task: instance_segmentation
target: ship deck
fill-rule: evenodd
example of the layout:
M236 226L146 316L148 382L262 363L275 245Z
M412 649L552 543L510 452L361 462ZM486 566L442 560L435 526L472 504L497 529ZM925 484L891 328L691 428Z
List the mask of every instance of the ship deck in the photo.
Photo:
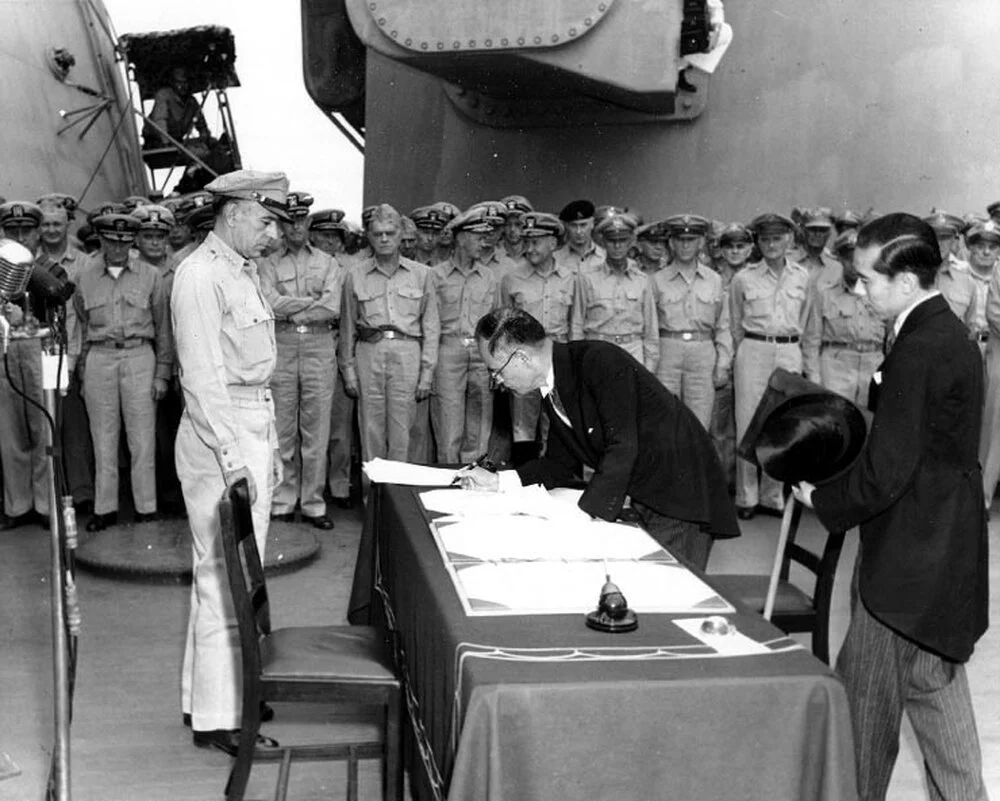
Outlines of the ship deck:
M71 791L76 801L203 801L221 798L230 763L225 754L193 748L189 731L182 726L179 705L179 673L188 607L189 585L145 583L78 572L78 585L83 618L71 742ZM0 535L0 558L5 569L0 591L4 648L0 652L0 696L5 704L0 748L21 772L0 781L0 801L43 800L53 737L51 631L49 611L49 538L39 527L26 527ZM359 512L332 509L336 529L317 533L322 546L318 557L300 569L268 578L274 626L344 623L361 522ZM984 635L968 668L983 750L987 788L994 797L1000 796L1000 717L994 713L1000 696L1000 632L994 628ZM338 736L375 732L374 724L361 709L319 709L305 718L276 704L276 720L263 729L280 740L330 740L335 722ZM759 517L743 524L744 537L716 545L709 572L768 572L779 525L775 518ZM303 799L343 797L346 778L342 765L316 764L294 770L290 796ZM926 798L921 763L913 734L907 727L889 796L892 801ZM847 585L856 550L856 534L850 535L841 561L835 597L833 636L838 645L847 623ZM255 767L247 798L271 797L276 766ZM362 765L361 794L365 800L381 798L378 763ZM821 533L808 512L803 519L803 542L816 541ZM1000 555L993 548L989 575L994 587L1000 579ZM990 617L997 620L1000 605L993 593ZM184 520L157 523L182 528ZM1000 523L992 522L991 538L997 537Z

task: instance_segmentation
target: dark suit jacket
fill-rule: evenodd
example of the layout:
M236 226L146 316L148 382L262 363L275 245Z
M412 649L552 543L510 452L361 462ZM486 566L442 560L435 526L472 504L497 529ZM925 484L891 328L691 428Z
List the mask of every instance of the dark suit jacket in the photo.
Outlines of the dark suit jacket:
M920 303L907 317L889 355L883 363L871 430L863 453L849 470L817 489L812 498L820 519L830 530L844 530L860 524L859 597L873 616L908 639L951 660L966 661L988 623L987 527L981 475L977 454L983 402L983 372L980 352L942 296Z
M617 344L600 341L577 341L566 344L553 343L554 385L573 427L569 428L544 404L551 424L546 456L520 467L518 473L524 483L542 483L549 487L569 484L579 477L581 462L596 470L579 504L591 516L613 521L620 514L626 494L665 516L698 523L717 538L739 536L733 503L712 441L693 413L655 377Z

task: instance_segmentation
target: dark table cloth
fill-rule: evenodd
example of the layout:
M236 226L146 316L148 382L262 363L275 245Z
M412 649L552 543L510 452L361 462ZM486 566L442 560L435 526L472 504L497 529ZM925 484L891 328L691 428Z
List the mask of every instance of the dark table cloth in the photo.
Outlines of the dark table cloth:
M414 737L412 783L416 797L424 801L447 797L453 801L657 800L764 799L771 801L850 801L857 798L849 714L843 686L828 668L757 615L742 611L730 617L739 631L773 650L763 655L723 657L671 623L678 615L642 614L635 633L608 635L585 628L583 614L467 617L429 526L429 519L413 488L373 484L352 590L349 617L352 623L373 623L394 631Z

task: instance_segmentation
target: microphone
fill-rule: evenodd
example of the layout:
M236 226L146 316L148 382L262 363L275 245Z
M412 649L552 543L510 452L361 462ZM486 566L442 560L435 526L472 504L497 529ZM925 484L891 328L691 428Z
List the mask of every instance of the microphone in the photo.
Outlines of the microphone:
M10 239L2 239L0 243L0 299L9 300L24 293L32 273L34 258L31 252L24 246Z

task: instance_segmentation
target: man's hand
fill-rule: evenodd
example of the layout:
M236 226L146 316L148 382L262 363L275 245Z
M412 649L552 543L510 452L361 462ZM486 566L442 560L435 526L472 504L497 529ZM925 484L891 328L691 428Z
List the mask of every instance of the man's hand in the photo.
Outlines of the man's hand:
M236 470L222 473L227 487L232 487L240 478L246 478L248 486L248 494L251 506L256 503L257 497L257 489L252 475L248 467L244 466Z
M499 477L497 473L489 471L480 467L466 467L457 472L455 480L462 489L489 491L499 491Z
M356 378L352 378L344 377L344 383L345 393L351 398L356 400L359 396L359 386Z
M415 395L417 401L423 401L427 399L431 394L431 388L423 388L418 386L416 390Z
M152 391L152 397L154 401L158 401L163 398L166 394L168 386L166 379L155 378L153 382Z
M812 496L816 486L806 481L802 481L792 487L792 495L801 503L808 508L814 508L812 500Z

